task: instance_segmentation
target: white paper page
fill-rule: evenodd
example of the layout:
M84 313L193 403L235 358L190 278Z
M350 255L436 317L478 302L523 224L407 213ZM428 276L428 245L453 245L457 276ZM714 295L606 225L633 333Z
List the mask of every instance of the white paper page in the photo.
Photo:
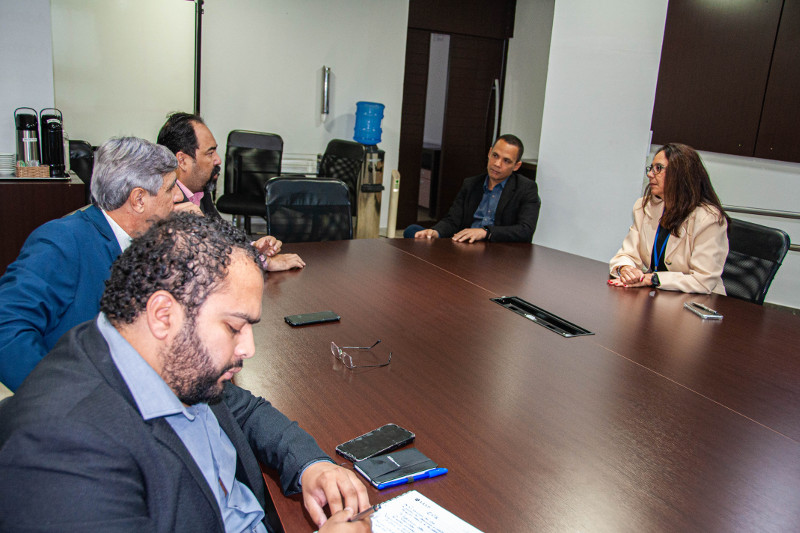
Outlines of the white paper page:
M456 516L415 490L412 490L382 504L379 510L372 515L372 529L374 533L481 533L480 531Z

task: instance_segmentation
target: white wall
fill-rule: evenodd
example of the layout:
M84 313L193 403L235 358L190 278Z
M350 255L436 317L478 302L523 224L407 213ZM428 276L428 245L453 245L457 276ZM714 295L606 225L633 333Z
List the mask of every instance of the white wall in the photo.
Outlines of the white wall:
M19 107L33 107L37 112L54 104L50 10L50 0L0 0L0 63L4 70L0 78L0 153L16 153L14 110Z
M194 100L194 2L174 0L51 0L52 10L53 65L56 106L63 112L65 128L71 139L81 139L97 146L112 136L133 135L154 141L167 113L176 110L192 111Z
M514 35L509 44L504 93L504 100L501 121L501 134L510 133L517 135L523 141L525 148L524 159L534 159L538 157L544 104L555 0L517 0Z
M385 105L380 148L385 150L384 187L390 188L390 170L397 168L408 9L408 0L338 0L334 2L307 0L206 0L203 33L203 77L201 111L221 147L230 129L245 129L277 133L284 139L284 153L321 153L332 138L353 139L357 101L374 101ZM320 118L321 69L324 65L331 68L330 116L324 124ZM389 195L384 193L380 225L386 226Z
M630 225L632 204L640 194L644 166L649 149L649 134L666 12L667 0L606 0L602 3L591 0L557 0L555 5L537 177L543 207L533 242L599 260L608 260L619 247Z

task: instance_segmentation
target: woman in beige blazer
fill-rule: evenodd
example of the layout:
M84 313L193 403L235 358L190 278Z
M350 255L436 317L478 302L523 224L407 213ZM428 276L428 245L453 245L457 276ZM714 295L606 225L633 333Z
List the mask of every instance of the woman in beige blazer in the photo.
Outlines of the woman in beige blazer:
M728 252L727 217L711 184L708 174L695 150L683 144L672 143L664 146L658 151L647 171L649 181L644 196L636 201L633 210L634 221L620 249L610 262L611 285L625 287L649 287L693 293L725 293L721 275Z

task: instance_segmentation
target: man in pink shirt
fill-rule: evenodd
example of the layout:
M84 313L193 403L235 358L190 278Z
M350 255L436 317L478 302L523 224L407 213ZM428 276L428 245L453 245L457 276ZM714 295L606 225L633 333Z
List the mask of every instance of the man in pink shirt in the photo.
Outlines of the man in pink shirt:
M178 160L177 183L185 199L174 207L176 211L192 211L209 217L220 218L211 193L215 189L221 166L221 159L217 151L218 145L213 135L200 116L182 112L176 112L169 115L167 120L159 132L157 142L171 150ZM297 254L279 254L282 242L271 236L265 236L254 242L254 246L264 255L267 271L280 271L295 268L302 268L306 265Z

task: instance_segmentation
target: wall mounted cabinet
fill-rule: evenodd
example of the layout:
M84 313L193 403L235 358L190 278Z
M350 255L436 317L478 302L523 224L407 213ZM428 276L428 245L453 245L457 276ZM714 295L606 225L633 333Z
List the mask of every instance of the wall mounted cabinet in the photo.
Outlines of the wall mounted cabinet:
M714 2L706 0L671 0L668 9L652 122L653 143L682 142L701 150L744 156L751 156L800 162L800 135L796 126L800 117L800 100L796 96L800 63L800 0L760 0L756 2Z

